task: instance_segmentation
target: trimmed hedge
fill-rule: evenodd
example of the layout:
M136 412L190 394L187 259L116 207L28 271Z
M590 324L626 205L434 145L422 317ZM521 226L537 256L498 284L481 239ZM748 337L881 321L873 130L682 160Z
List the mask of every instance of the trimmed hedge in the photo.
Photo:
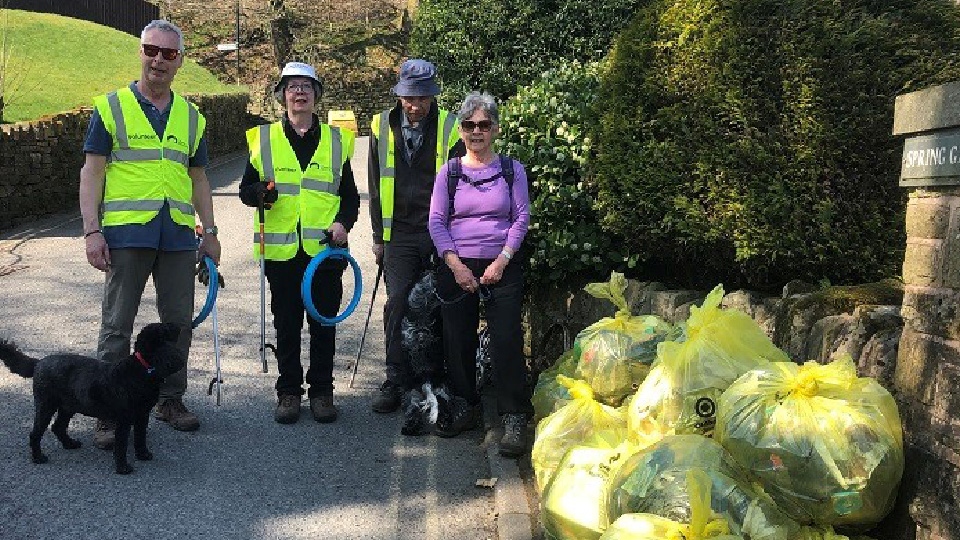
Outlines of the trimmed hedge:
M562 60L596 61L606 54L615 36L629 21L636 8L647 0L600 1L572 0L422 0L417 10L416 21L410 40L410 56L425 58L435 63L443 83L442 104L451 107L460 102L469 90L485 90L503 100L516 93L519 87L530 83Z
M899 274L905 242L904 219L906 192L898 187L900 141L890 135L895 95L960 78L960 10L949 0L655 0L639 12L612 49L595 107L598 126L597 156L590 170L599 190L598 207L604 226L625 239L627 249L641 256L648 272L667 268L674 278L693 286L723 282L730 287L776 288L789 279L843 283L867 282Z
M604 277L613 269L624 268L629 262L619 247L620 242L601 230L593 204L596 194L583 182L582 169L592 150L592 140L585 131L599 84L599 68L596 63L582 64L571 61L546 72L535 83L523 88L505 104L501 113L501 135L498 150L519 160L525 165L530 181L532 222L525 243L530 252L528 282L554 284L563 282L573 275L584 280Z

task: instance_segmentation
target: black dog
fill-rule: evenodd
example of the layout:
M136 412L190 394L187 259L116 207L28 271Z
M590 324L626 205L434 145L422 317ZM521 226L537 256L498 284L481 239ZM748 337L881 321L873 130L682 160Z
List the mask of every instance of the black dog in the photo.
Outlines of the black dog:
M116 363L101 362L94 358L73 354L54 354L38 360L25 355L11 342L0 340L0 358L14 374L33 379L35 418L29 440L33 463L40 464L49 460L40 450L40 440L56 412L57 416L51 429L66 450L81 447L80 442L67 436L67 427L73 415L77 413L116 422L114 457L117 474L130 474L133 470L127 460L127 448L131 426L133 427L135 456L140 460L153 459L146 445L146 432L150 411L158 402L160 385L164 378L185 368L186 360L175 344L181 331L177 325L154 323L144 327L137 337L133 354Z
M404 423L401 429L401 434L415 436L432 432L438 424L449 423L449 419L457 414L457 410L470 407L466 400L452 393L445 381L445 372L442 359L442 343L437 316L442 302L437 294L434 272L428 270L413 287L407 298L409 309L401 323L403 344L410 356L414 385L406 389L403 401Z

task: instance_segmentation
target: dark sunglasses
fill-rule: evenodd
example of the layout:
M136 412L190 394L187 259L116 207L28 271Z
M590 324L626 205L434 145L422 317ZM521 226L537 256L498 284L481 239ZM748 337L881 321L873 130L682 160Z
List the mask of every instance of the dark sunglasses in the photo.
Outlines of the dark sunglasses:
M144 54L148 57L152 58L157 56L157 54L162 54L163 59L170 61L176 60L181 52L177 49L160 47L155 45L143 44L141 46Z
M464 120L459 124L463 130L467 132L473 132L477 128L479 128L481 132L487 132L491 130L493 123L491 120L484 120L478 121Z

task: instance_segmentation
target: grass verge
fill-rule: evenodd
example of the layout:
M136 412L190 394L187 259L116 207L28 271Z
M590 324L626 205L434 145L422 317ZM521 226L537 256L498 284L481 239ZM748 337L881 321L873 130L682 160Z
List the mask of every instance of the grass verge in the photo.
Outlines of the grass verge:
M94 96L125 86L141 76L138 55L139 38L101 25L61 16L0 8L0 45L5 40L9 60L4 68L0 65L0 75L4 80L3 91L6 104L2 120L8 122L28 120L90 104ZM247 91L243 87L221 83L215 76L188 57L176 77L173 90L183 93L226 93Z

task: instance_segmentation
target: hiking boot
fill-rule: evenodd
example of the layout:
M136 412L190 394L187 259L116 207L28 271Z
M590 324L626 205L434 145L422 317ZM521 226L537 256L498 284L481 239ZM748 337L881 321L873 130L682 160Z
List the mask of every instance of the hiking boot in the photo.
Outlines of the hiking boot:
M314 419L318 422L323 423L332 423L338 418L338 410L334 405L332 395L323 395L316 397L310 398L310 409Z
M475 429L480 425L481 416L479 406L466 405L462 407L458 407L448 415L438 419L434 430L434 434L440 437L447 438L455 437L463 432Z
M384 414L396 411L400 406L403 394L403 390L391 381L387 380L380 386L379 395L372 405L372 411Z
M527 419L526 415L517 413L508 413L503 416L503 427L504 433L500 441L499 448L499 452L501 456L513 458L519 456L526 450L527 444Z
M115 440L115 436L116 426L114 422L107 420L97 419L93 436L94 444L99 448L103 450L109 450L113 448Z
M280 395L278 398L278 404L276 408L274 418L277 423L286 424L292 424L297 422L300 414L301 395Z
M159 420L169 423L172 428L179 431L194 431L198 429L200 424L198 417L187 409L181 399L174 398L162 401L156 408L155 417Z

